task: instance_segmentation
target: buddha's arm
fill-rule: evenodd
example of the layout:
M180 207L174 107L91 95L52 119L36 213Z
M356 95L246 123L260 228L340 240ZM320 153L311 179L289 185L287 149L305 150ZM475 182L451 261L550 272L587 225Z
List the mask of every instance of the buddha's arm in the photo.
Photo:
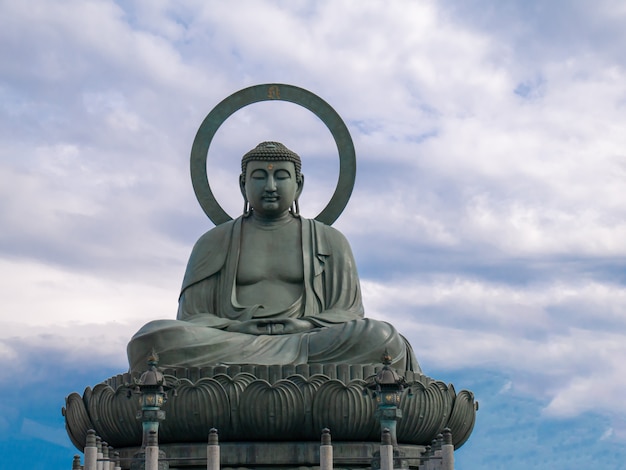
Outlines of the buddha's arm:
M313 224L313 245L312 250L317 251L312 259L313 271L310 288L307 286L306 299L306 313L304 319L308 320L318 327L329 326L346 322L364 317L360 285L355 261L349 244L343 235L338 231L330 227Z
M181 294L178 308L177 319L209 327L221 329L225 329L230 325L240 322L218 316L215 312L213 303L211 300L215 294L215 282L210 278L185 288Z
M177 319L209 327L224 329L235 321L222 317L218 314L217 299L219 295L216 280L225 265L232 235L233 228L237 223L237 219L217 226L203 235L194 246L187 265L180 297Z

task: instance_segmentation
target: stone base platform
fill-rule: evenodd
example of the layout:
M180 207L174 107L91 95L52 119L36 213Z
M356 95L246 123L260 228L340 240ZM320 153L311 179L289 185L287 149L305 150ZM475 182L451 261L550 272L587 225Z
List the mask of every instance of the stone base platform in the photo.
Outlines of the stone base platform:
M237 446L244 442L254 443L271 442L296 450L305 442L318 442L322 429L329 428L334 443L350 443L361 442L376 446L380 441L380 425L376 413L376 401L366 391L366 379L380 369L370 365L333 364L315 365L287 365L263 366L245 364L193 369L164 369L168 384L176 384L176 396L172 393L162 409L167 414L159 429L160 445L173 445L173 449L184 449L191 445L205 446L210 428L217 428L222 445ZM407 382L398 405L403 417L397 424L397 438L401 445L428 446L444 428L451 428L454 447L458 448L470 437L475 421L477 406L472 392L464 390L457 393L454 386L412 371L397 371ZM88 430L92 428L101 439L117 449L138 447L142 440L141 424L136 417L140 407L137 395L128 398L129 387L136 377L121 374L85 390L84 394L73 393L68 396L63 412L69 437L79 450L83 451ZM261 449L251 444L245 449Z
M225 470L273 470L302 470L319 468L320 460L320 442L228 442L220 444L221 468ZM375 452L379 451L380 443L370 442L333 442L334 469L339 470L344 469L363 470L372 468L372 459ZM206 470L206 462L207 448L206 444L195 443L191 444L166 444L159 447L165 451L171 470ZM417 468L420 458L425 447L416 445L400 445L399 449L410 468ZM130 460L139 451L138 447L119 449L123 469L130 468Z

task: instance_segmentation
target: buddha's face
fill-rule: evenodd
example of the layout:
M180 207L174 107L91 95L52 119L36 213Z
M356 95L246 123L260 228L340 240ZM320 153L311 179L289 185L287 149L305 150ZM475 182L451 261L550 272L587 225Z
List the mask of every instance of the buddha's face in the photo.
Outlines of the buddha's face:
M294 162L286 161L258 161L252 160L247 163L246 172L242 185L242 189L245 193L250 205L257 215L268 218L276 218L285 215L295 200L299 195L302 188L302 179L297 180Z

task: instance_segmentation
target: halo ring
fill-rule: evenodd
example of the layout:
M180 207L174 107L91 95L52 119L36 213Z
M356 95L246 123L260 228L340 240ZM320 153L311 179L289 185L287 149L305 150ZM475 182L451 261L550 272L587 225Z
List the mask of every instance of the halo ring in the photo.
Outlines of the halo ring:
M354 145L347 127L337 112L324 100L307 90L292 85L271 83L252 86L238 91L223 100L206 116L197 132L192 145L190 166L192 183L197 200L204 211L213 223L219 225L233 219L223 209L215 198L210 186L207 173L207 158L210 145L219 127L235 112L248 105L263 101L285 101L297 104L311 111L324 123L331 133L338 149L340 164L338 182L330 201L315 219L328 225L332 224L340 215L349 201L354 186L356 171L356 159Z

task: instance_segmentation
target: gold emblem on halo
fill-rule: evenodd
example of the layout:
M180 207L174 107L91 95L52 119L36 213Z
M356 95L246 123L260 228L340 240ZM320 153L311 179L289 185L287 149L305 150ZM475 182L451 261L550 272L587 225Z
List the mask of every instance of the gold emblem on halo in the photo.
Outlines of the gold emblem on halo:
M278 86L274 85L273 85L268 88L268 93L267 98L270 99L280 99L280 90Z

